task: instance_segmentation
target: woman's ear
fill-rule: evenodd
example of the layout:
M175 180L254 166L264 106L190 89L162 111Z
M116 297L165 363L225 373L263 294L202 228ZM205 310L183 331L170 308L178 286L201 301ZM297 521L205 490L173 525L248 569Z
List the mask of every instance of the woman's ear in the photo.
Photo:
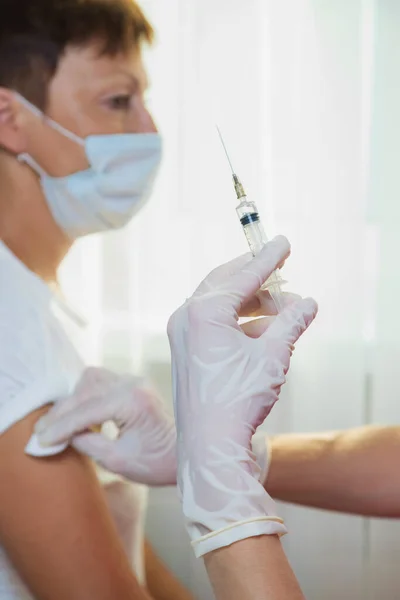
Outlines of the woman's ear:
M0 87L0 146L7 150L13 154L19 154L25 151L26 145L26 136L21 125L21 121L19 113L19 106L15 99L14 93L9 89Z

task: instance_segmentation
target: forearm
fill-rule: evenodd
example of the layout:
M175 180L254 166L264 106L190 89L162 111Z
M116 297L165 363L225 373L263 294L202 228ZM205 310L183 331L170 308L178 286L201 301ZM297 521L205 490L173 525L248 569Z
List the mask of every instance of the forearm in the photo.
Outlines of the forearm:
M276 436L270 440L271 462L268 476L265 486L271 496L284 501L326 509L371 516L400 518L400 481L398 477L398 467L400 456L400 427L363 427L342 432L303 435L297 434Z
M192 595L188 592L174 575L167 568L154 551L151 545L146 540L145 545L145 557L146 579L147 588L153 600L194 600Z
M304 600L303 594L287 560L278 537L271 534L271 536L261 536L249 538L210 553L205 556L205 563L217 600Z

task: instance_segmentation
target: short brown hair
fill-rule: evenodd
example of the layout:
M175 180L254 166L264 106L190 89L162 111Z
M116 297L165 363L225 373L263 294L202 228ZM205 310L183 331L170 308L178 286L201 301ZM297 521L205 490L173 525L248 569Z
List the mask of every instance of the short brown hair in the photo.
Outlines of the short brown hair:
M135 0L0 0L0 87L15 89L40 108L45 109L48 83L54 75L61 57L68 46L83 46L93 41L100 42L100 53L114 55L135 45L140 46L143 41L151 43L153 39L153 29Z

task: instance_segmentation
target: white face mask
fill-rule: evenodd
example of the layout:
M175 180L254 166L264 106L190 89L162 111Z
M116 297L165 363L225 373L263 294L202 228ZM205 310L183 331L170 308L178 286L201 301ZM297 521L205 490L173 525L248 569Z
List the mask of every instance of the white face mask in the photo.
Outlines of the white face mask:
M16 94L19 101L35 114L44 119L49 126L85 148L85 152L90 165L88 169L63 177L50 177L29 154L20 154L17 159L26 163L38 173L47 202L57 224L73 239L89 234L124 227L148 199L161 160L162 148L160 135L156 133L91 135L84 140L47 117L36 107L20 95Z

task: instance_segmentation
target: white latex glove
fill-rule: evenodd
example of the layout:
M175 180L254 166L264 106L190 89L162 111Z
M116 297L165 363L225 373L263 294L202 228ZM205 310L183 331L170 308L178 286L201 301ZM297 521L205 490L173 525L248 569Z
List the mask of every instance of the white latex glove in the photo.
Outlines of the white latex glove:
M238 315L242 308L289 253L289 242L281 236L268 244L255 258L241 257L216 270L207 277L188 301L171 316L168 328L172 356L174 403L178 434L178 481L187 527L197 557L244 538L266 534L282 534L287 532L282 520L276 516L275 505L259 481L260 469L251 450L251 440L254 432L265 419L277 400L288 369L293 345L313 320L317 312L317 304L311 299L301 300L289 305L276 317L257 321L248 327L254 337L248 337L238 323Z
M176 483L176 432L173 418L166 411L163 404L152 389L141 379L126 375L118 375L102 368L89 368L85 372L72 396L54 405L46 415L36 423L35 431L41 445L50 446L71 440L71 444L79 451L88 455L104 468L136 482L151 485L171 485ZM91 432L87 430L108 421L113 421L119 429L118 439L110 439L101 433Z

